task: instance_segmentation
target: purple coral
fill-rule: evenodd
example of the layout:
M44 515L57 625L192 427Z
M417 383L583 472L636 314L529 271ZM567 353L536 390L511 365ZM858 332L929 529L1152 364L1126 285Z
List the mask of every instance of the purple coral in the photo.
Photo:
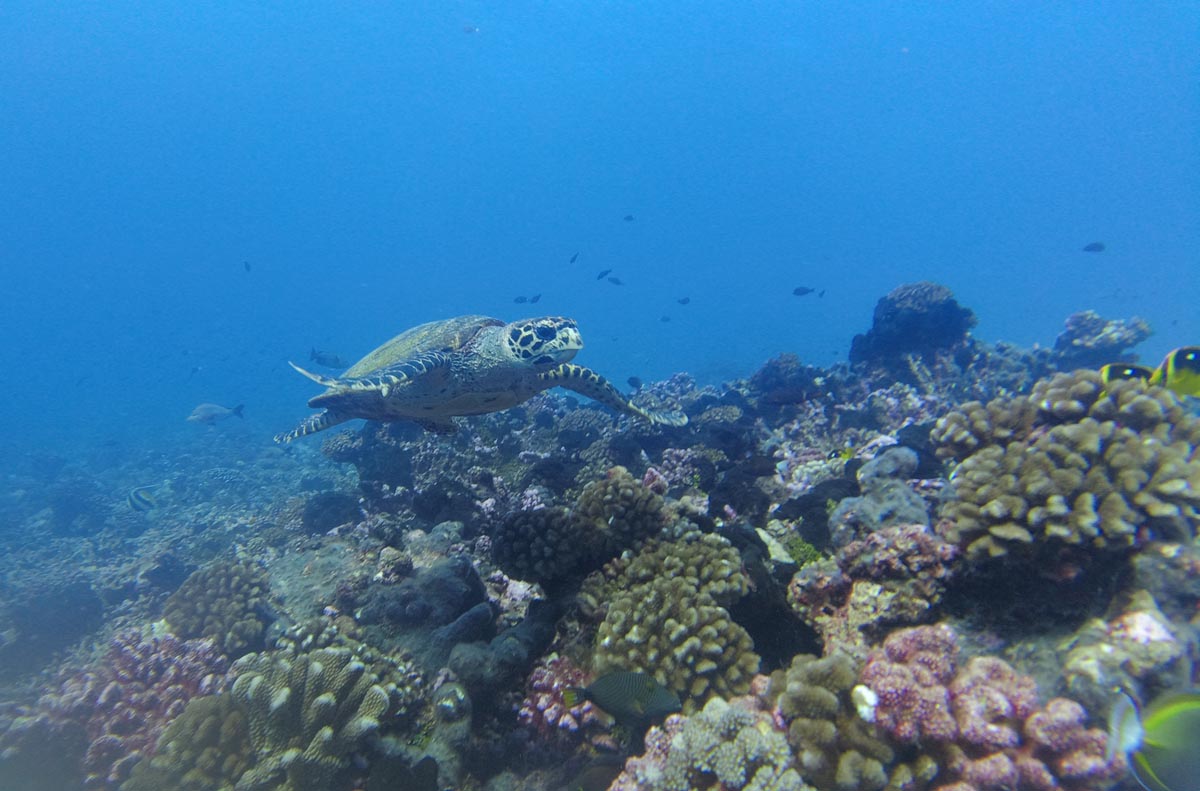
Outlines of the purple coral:
M102 663L67 677L57 691L41 696L32 716L58 730L74 725L83 727L89 742L83 761L86 788L115 788L126 779L134 763L151 753L160 734L192 698L219 693L226 685L227 660L216 649L211 639L181 640L171 635L146 638L136 631L126 631L114 637Z
M948 685L953 677L958 648L956 635L950 627L940 624L898 630L887 637L881 649L872 652L861 674L860 681L874 692L878 699L874 720L881 728L902 743L915 743L919 741L952 741L958 734L957 724L951 713Z
M586 701L573 707L568 707L562 698L568 688L586 686L591 677L566 657L553 656L538 663L530 675L527 684L528 693L518 709L518 719L542 738L552 738L579 734L582 727L600 722L594 705Z

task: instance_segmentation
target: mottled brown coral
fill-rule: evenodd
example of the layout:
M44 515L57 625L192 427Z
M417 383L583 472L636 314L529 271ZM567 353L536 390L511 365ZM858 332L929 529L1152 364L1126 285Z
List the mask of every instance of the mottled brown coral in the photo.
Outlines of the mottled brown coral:
M746 692L760 661L744 628L735 623L717 600L731 602L748 588L739 564L730 562L737 554L720 537L708 536L701 540L651 544L606 586L607 612L598 632L593 665L597 674L619 669L644 671L681 696L685 712L695 711L714 695L729 697Z
M176 634L185 638L209 637L213 639L219 650L233 658L257 647L261 641L266 625L264 618L269 588L266 571L255 563L246 561L218 560L190 575L176 592L167 598L164 608L164 618Z
M588 484L581 493L573 510L575 517L591 526L597 534L592 540L607 550L609 557L641 540L654 536L663 528L667 517L663 498L645 487L622 466L610 468L605 478Z
M584 525L566 509L554 507L514 512L492 532L493 558L505 573L515 578L551 585L576 572L580 567L590 546L584 539Z
M1174 537L1193 535L1200 518L1200 460L1196 453L1200 421L1188 415L1172 392L1133 381L1104 384L1095 372L1081 371L1040 381L1029 397L998 399L984 408L971 404L939 421L934 437L944 455L962 459L953 476L954 494L942 511L952 523L946 537L965 548L969 559L977 563L996 556L1033 555L1063 545L1115 551L1131 545L1140 529L1151 526L1157 534Z

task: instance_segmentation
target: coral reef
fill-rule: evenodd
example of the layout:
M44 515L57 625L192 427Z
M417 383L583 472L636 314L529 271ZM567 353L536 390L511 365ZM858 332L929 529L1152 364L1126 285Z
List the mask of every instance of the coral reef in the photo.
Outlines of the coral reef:
M906 482L917 470L919 463L917 453L910 448L894 447L884 451L860 467L855 475L862 495L842 499L829 516L830 542L836 548L890 525L905 524L929 524L929 518L924 501Z
M121 787L121 791L161 791L166 788L181 791L233 791L237 782L254 763L254 755L247 718L241 706L227 694L192 700L164 732L153 757L136 764L130 777Z
M1040 381L1029 396L998 399L984 407L972 402L939 421L932 436L941 453L961 461L953 475L954 491L942 511L949 520L947 538L965 548L969 562L979 564L996 557L1033 559L1043 571L1052 569L1064 547L1092 552L1121 551L1133 545L1141 530L1148 529L1160 536L1191 537L1200 518L1200 460L1194 451L1200 436L1200 420L1187 414L1173 393L1135 381L1114 382L1106 387L1095 372L1081 371Z
M1072 699L1054 698L1039 709L1036 683L996 657L972 657L962 669L957 667L958 637L948 626L938 625L902 629L888 636L882 647L871 654L859 677L865 689L863 714L900 745L918 745L938 760L938 788L967 788L990 791L1014 788L1092 790L1108 789L1126 770L1123 754L1106 760L1107 733L1087 726L1085 709Z
M806 788L794 766L791 752L784 736L776 726L770 714L760 709L756 697L741 697L730 702L714 697L698 712L689 716L671 715L662 726L652 727L646 737L644 754L627 761L625 769L609 787L610 791L688 791L699 788L717 788L729 791L801 791Z
M693 541L651 542L607 583L587 585L581 595L586 609L607 611L597 634L592 668L598 676L612 670L636 670L653 675L659 682L679 695L687 712L695 711L711 696L731 697L746 692L760 662L748 633L731 619L722 603L728 604L746 592L748 583L735 550L723 538L710 534Z
M266 618L269 590L267 575L262 567L251 561L219 560L192 573L175 593L168 597L164 606L164 618L176 634L186 638L211 638L219 650L233 658L253 650L261 644L267 624Z
M937 772L937 765L930 756L921 754L907 762L897 764L894 748L876 733L874 725L860 716L856 688L860 663L846 653L835 651L821 658L809 655L796 655L788 669L774 672L766 696L773 704L776 715L785 723L788 742L795 752L798 768L805 781L821 791L876 791L885 787L897 789L913 787L916 782L925 787Z
M519 579L534 581L546 586L551 586L578 571L592 548L585 539L584 525L566 508L554 507L515 511L492 532L493 556L497 564L508 574Z
M517 710L518 721L543 740L579 740L586 731L595 727L601 719L592 703L586 700L571 707L566 706L563 696L567 689L573 687L586 687L590 679L589 674L567 657L553 654L539 661L528 677L526 683L526 695Z
M1098 368L1107 363L1129 361L1128 350L1150 337L1152 331L1148 322L1138 317L1133 317L1127 320L1106 320L1094 311L1088 310L1072 314L1066 319L1064 331L1056 337L1053 348L1059 367L1066 371L1075 368Z
M885 527L842 547L833 558L818 560L804 565L794 575L788 587L787 598L793 611L823 637L827 652L836 649L864 656L868 644L882 637L891 627L925 622L935 617L947 584L953 578L960 551L927 526L918 524Z
M16 719L0 741L6 752L27 749L27 734L40 734L37 739L59 741L63 733L82 730L84 750L81 756L71 756L68 750L58 756L59 762L79 759L85 788L113 789L126 779L132 766L153 751L157 738L190 700L219 693L225 688L226 659L216 651L211 640L180 640L171 635L145 636L135 630L115 635L103 657L88 668L68 675L55 691L44 694L33 708ZM67 742L76 740L68 733Z
M349 764L350 753L364 745L365 740L379 729L391 706L390 696L364 664L345 649L321 649L290 657L254 653L241 658L233 668L237 677L229 694L242 706L256 755L254 765L241 776L236 786L240 789L277 789L281 791L316 791L330 788L336 775Z
M856 364L868 362L891 363L908 354L924 355L940 349L953 347L966 339L969 331L976 323L976 318L970 310L959 305L948 288L931 282L919 282L900 286L879 300L875 308L872 327L865 335L856 335L851 344L850 361Z

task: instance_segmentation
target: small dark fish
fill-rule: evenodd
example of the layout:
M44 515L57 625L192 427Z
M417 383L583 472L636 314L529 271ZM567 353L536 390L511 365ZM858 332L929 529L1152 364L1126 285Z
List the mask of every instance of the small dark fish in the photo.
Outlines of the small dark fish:
M622 280L615 276L611 276L607 278L608 282L614 285L619 286L624 285Z
M467 25L463 27L463 32L467 34L476 34L480 32L480 28L476 26L471 25Z
M525 296L519 296L514 298L513 302L517 304L525 304L530 300Z
M252 267L251 268L251 264L247 261L243 261L243 265L245 273L246 272L250 272Z
M632 214L628 214L623 217L623 220L627 222L631 222L635 220L635 218Z
M690 297L685 296L676 300L678 304L682 305L686 305L690 304Z
M193 376L198 373L202 370L202 366L192 366L189 373L189 380Z
M1097 241L1086 245L1082 248L1082 252L1097 253L1103 252L1106 248L1106 245L1102 242Z
M221 420L234 416L243 418L244 405L240 404L232 408L210 403L202 403L196 407L186 419L189 422L199 423L210 426Z
M675 693L658 683L652 676L634 671L616 671L601 676L586 688L568 688L564 694L564 704L570 708L585 700L589 700L622 724L640 726L653 724L682 709L680 701Z
M579 256L579 255L578 251L571 256L569 263L574 264L577 260Z
M597 276L596 280L601 280L608 276L613 270L611 269L607 269L601 271Z
M131 509L138 512L147 512L158 507L158 501L153 495L152 491L154 487L149 486L135 487L128 493L127 502Z
M666 323L671 321L671 317L668 315L663 314L660 318L660 322Z
M630 376L627 380L627 382L631 388L637 390L643 388L643 381L639 377L635 376Z
M314 361L319 365L330 368L339 369L346 369L351 365L335 353L317 350L310 347L310 360Z
M538 303L540 300L542 295L539 293L530 297L528 301L532 304Z
M77 388L83 385L87 381L91 378L91 374L85 374L75 379L74 386Z
M814 293L815 289L807 287L800 286L795 288L792 293L796 296L804 296L811 293Z
M822 298L826 295L826 291L827 290L823 289L818 292L818 298Z

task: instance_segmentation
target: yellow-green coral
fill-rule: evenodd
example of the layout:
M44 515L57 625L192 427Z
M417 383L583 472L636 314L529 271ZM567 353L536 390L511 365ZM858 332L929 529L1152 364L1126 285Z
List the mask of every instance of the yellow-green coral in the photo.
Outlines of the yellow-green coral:
M697 541L652 542L609 583L599 589L594 582L585 589L584 598L607 600L607 613L597 635L593 666L598 674L614 670L636 670L648 673L681 697L685 712L694 711L713 695L728 697L746 692L759 663L751 638L730 616L721 603L730 604L746 592L748 585L735 552L724 539L710 534Z
M337 773L347 765L350 754L362 745L364 739L378 729L391 704L389 694L366 667L346 649L323 649L290 657L269 654L254 654L241 658L233 668L238 675L230 694L246 712L251 740L257 754L257 764L242 776L237 785L238 791L256 789L279 791L313 791L330 788Z
M249 730L244 711L228 694L202 697L191 700L160 738L154 756L136 764L130 778L121 787L121 791L161 791L166 788L181 791L233 791L238 780L254 761L254 753L249 740Z
M266 571L256 564L248 561L219 560L192 573L164 604L164 617L174 633L183 638L211 637L222 652L234 657L253 649L261 641L266 625L262 616L268 597L268 583Z
M1081 371L1040 381L1028 397L995 400L985 408L972 403L942 419L933 435L944 455L962 459L953 476L954 494L942 509L951 526L946 537L965 547L970 560L1042 551L1048 542L1115 550L1131 545L1140 527L1150 525L1167 534L1192 536L1200 517L1200 461L1195 450L1200 437L1200 420L1188 415L1172 392L1133 381L1104 384L1095 372Z

